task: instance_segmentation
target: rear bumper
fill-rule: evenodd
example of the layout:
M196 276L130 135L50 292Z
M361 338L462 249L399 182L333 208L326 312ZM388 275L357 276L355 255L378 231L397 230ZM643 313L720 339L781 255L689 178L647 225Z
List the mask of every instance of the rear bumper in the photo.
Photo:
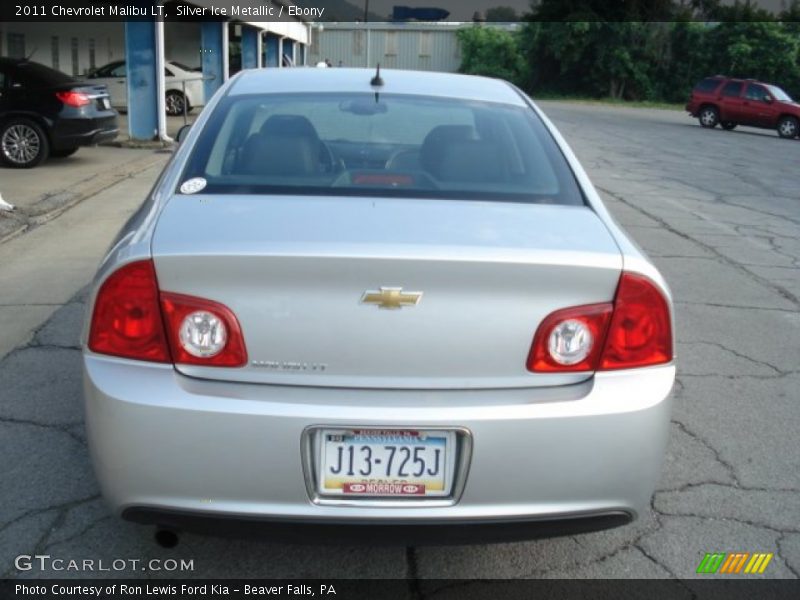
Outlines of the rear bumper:
M222 383L197 380L179 374L169 366L133 362L85 354L84 369L87 432L95 470L105 496L115 512L133 520L185 527L185 515L262 521L283 527L287 523L310 523L312 529L340 524L349 529L366 524L394 529L416 526L457 529L464 524L492 525L503 539L548 535L582 526L594 529L622 524L646 509L657 480L667 440L674 366L597 374L587 382L551 391L541 389L446 391L339 389ZM386 504L314 502L306 486L303 433L309 427L319 426L454 427L471 433L472 455L466 471L462 495L451 502L416 500Z
M530 520L508 519L500 520L478 519L469 520L407 521L383 521L379 523L367 523L360 521L302 520L275 520L239 517L221 517L198 513L146 508L129 507L123 511L122 517L130 521L180 531L214 535L224 537L268 539L275 542L344 544L367 543L374 545L453 545L475 543L509 542L580 534L613 528L631 523L633 517L629 512L615 512L562 516L557 519L536 519Z
M51 131L52 144L55 149L64 149L97 144L115 139L120 134L116 115L115 115L93 118L78 118L72 119L62 118L56 121Z

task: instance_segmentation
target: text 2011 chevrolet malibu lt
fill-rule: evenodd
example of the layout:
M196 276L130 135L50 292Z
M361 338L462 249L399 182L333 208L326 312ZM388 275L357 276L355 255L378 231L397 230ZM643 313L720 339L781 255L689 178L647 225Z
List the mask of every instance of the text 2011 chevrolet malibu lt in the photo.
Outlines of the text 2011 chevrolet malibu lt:
M334 536L364 533L373 541L394 532L405 541L443 542L525 538L623 525L647 509L665 451L674 376L671 298L662 276L610 217L584 171L560 135L528 97L504 81L457 75L396 71L288 69L244 72L224 84L184 139L140 210L123 229L98 272L89 303L84 338L86 421L93 463L105 497L119 516L174 528L197 522L250 523Z

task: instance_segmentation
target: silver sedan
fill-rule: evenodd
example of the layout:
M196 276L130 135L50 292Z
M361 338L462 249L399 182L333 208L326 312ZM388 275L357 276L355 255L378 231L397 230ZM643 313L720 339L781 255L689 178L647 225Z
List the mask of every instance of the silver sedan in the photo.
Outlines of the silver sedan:
M397 537L404 543L508 540L599 529L625 524L647 510L665 452L675 371L671 297L661 274L612 219L573 153L546 117L524 93L501 80L437 73L343 69L247 70L228 81L193 125L137 214L126 225L99 269L90 299L83 339L86 421L94 467L107 501L122 518L174 529L241 524L269 535L306 533L338 540L361 534L373 541Z

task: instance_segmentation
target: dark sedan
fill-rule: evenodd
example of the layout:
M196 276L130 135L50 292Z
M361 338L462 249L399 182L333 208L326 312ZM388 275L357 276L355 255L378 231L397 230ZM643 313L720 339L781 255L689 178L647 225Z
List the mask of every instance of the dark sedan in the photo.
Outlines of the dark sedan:
M13 168L34 168L49 156L64 157L73 154L79 147L113 139L118 135L117 114L111 107L107 90L104 85L91 85L43 65L25 60L0 58L0 161Z

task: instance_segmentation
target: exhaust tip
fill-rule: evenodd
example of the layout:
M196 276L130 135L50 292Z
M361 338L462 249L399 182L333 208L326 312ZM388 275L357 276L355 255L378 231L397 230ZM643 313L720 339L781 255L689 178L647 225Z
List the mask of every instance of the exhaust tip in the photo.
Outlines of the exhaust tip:
M160 547L170 549L175 547L178 545L179 539L177 532L168 529L158 528L154 536L156 542Z

